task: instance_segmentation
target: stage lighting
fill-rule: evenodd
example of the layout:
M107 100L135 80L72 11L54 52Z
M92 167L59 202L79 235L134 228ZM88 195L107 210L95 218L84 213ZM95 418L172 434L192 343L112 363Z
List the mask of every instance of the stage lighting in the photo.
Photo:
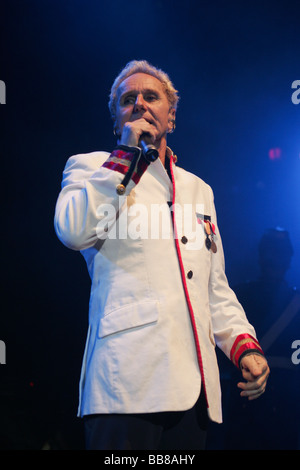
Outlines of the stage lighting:
M269 150L269 159L272 160L277 160L281 158L282 152L280 148L273 148Z

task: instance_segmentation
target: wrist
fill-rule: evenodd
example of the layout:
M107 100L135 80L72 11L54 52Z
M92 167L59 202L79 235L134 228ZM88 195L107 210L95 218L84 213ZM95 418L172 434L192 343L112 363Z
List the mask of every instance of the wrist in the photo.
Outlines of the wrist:
M119 143L116 147L114 151L113 152L120 150L125 152L125 154L123 154L123 156L128 153L136 154L141 152L141 149L137 146L131 146Z
M234 342L230 353L230 357L232 361L236 366L236 367L240 368L240 361L246 354L251 353L259 354L265 356L262 349L256 338L255 338L249 334L242 334L238 335Z
M249 349L245 351L244 351L240 356L238 360L238 368L241 369L242 369L242 365L241 363L243 358L247 356L248 355L259 355L264 357L264 353L261 351L257 349Z

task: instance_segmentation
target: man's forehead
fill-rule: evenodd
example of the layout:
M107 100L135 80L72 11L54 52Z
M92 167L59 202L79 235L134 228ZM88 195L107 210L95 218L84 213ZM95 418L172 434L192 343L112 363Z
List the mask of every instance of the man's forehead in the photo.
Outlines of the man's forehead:
M162 84L160 80L153 76L145 73L136 73L131 75L124 80L120 84L117 92L119 96L130 91L140 92L143 91L154 90L162 92L164 89Z

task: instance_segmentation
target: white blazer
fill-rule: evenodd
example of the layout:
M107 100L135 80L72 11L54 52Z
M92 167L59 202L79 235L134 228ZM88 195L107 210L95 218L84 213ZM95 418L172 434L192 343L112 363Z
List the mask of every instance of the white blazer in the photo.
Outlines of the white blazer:
M138 413L181 410L189 409L196 403L202 386L205 393L210 418L217 422L222 422L220 381L215 349L216 343L237 366L236 354L241 345L249 340L256 348L255 333L235 295L228 285L224 270L224 259L211 188L196 176L176 166L171 159L174 186L159 159L149 165L137 184L131 179L123 196L119 196L115 189L125 175L101 165L112 157L106 151L72 156L65 166L62 184L55 211L55 230L62 243L74 250L80 250L86 261L91 280L88 332L80 382L79 416L96 413ZM210 218L215 230L214 240L218 249L215 253L205 245L204 218ZM174 210L174 221L170 215Z

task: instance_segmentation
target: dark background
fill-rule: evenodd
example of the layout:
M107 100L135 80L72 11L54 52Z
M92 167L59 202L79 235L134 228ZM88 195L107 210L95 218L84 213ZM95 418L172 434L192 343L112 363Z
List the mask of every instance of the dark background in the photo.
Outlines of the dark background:
M145 59L169 73L181 97L177 114L177 127L168 144L178 156L178 165L198 175L213 187L225 253L227 274L231 285L257 277L257 243L266 228L278 226L286 228L290 234L296 253L287 280L299 287L300 256L299 247L300 106L291 102L293 80L300 80L300 2L156 0L0 0L0 26L1 36L0 79L6 83L6 104L0 107L1 189L1 301L0 338L6 345L6 364L0 366L1 390L1 444L3 448L40 448L45 444L53 448L77 448L81 446L81 436L76 417L78 382L87 327L89 280L81 254L66 249L57 239L53 227L54 208L66 159L73 154L98 150L111 150L115 143L107 103L112 80L130 59ZM280 159L270 159L270 149L280 149Z

